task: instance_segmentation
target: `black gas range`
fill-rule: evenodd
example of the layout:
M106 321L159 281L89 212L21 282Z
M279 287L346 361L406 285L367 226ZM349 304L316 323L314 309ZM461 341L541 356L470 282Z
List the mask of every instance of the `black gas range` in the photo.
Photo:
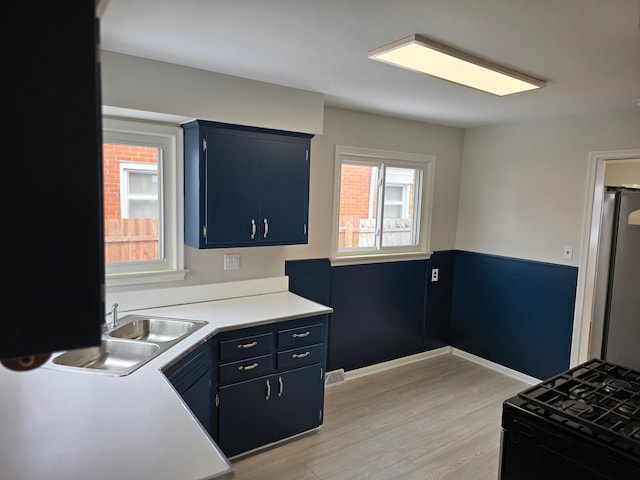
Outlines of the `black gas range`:
M500 471L500 480L640 480L640 372L602 360L593 359L529 388L503 403Z

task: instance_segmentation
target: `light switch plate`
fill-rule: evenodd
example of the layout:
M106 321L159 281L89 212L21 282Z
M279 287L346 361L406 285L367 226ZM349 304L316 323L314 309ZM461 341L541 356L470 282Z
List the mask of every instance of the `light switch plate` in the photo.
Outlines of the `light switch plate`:
M563 248L563 253L562 258L565 259L572 259L573 255L573 247L570 245L564 245Z

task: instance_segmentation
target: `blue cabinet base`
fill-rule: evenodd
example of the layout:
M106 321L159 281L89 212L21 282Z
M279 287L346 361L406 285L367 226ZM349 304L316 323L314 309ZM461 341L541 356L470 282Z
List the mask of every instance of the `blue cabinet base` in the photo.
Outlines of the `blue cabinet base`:
M212 435L226 457L235 457L315 429L323 423L324 389L324 373L326 369L326 347L327 315L320 315L219 333L214 339L214 387L216 402L217 431Z

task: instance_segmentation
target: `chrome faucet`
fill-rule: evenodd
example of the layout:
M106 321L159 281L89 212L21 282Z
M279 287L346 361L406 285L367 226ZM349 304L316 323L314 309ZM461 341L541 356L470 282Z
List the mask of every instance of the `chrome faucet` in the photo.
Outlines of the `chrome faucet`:
M105 320L102 328L103 332L111 328L115 328L115 327L119 326L118 321L118 304L114 303L111 308L111 312L105 314ZM111 316L110 322L107 322L106 317Z

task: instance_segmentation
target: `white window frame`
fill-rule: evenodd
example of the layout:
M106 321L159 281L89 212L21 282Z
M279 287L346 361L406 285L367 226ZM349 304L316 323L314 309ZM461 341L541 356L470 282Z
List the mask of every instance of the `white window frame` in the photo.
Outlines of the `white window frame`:
M183 201L183 173L182 166L178 159L178 152L183 152L183 143L182 128L164 124L104 117L103 122L103 142L147 146L159 148L161 152L158 161L158 197L160 209L159 226L160 240L159 249L162 258L155 261L105 263L106 287L144 284L184 280L186 273L184 268Z
M149 200L153 199L158 201L160 206L160 189L156 195L148 194L131 194L129 191L129 173L148 174L156 174L159 183L161 180L158 170L157 164L147 164L123 161L119 164L120 170L120 186L121 212L122 218L129 218L129 201L133 199L138 200ZM157 161L162 162L161 158Z
M331 265L342 265L405 260L425 259L431 256L430 245L431 219L434 185L435 156L430 155L363 148L340 145L336 145L335 150L332 244ZM366 164L380 163L388 167L395 167L417 169L422 172L422 192L415 191L415 197L419 226L417 230L418 240L416 245L387 247L381 246L377 249L353 249L346 251L340 251L338 247L339 229L341 175L342 163L350 164L359 162ZM378 216L382 219L383 211L379 211Z

